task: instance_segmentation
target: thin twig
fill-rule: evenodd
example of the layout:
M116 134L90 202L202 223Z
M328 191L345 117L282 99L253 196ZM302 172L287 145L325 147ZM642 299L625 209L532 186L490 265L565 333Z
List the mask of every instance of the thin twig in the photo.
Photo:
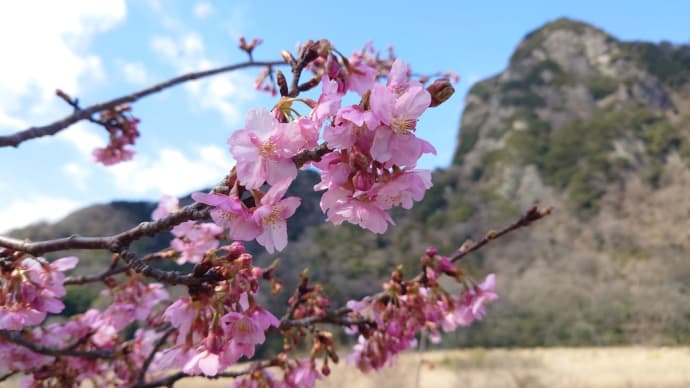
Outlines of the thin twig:
M141 223L135 227L115 235L100 237L83 237L76 235L57 239L34 242L7 237L0 236L0 247L4 247L38 256L45 253L73 249L102 249L117 252L125 248L132 242L146 236L152 236L163 231L172 229L176 225L189 220L202 220L208 218L208 206L200 203L193 203L156 221ZM297 168L300 168L309 161L319 161L321 157L330 151L325 143L312 149L303 151L292 158ZM225 177L212 191L217 192L222 192L229 177Z
M535 205L530 208L516 221L512 224L498 232L491 231L485 235L483 239L476 243L467 246L463 246L454 253L449 259L452 263L460 260L467 255L481 248L496 239L515 230L529 225L533 222L543 218L549 215L552 210L549 208L542 210Z
M144 362L138 375L137 384L140 385L145 383L145 379L146 373L151 364L153 360L155 355L158 351L165 343L171 334L177 330L173 327L169 327L161 337L156 343L148 356Z
M66 277L63 283L65 285L82 285L84 284L103 281L108 278L125 272L129 270L129 267L125 266L126 267L112 267L105 271L99 274ZM169 251L165 250L160 252L149 254L139 259L144 262L150 261L156 259L162 259L166 257Z
M115 235L102 237L83 237L76 235L68 237L36 242L0 236L0 246L38 256L45 253L73 249L103 249L115 252L122 248L127 246L132 242L145 236L152 236L164 230L169 230L176 225L185 221L205 219L208 215L207 205L195 203L183 208L179 211L153 222L144 222L126 231Z
M52 356L72 356L90 359L110 359L115 356L115 352L112 350L97 350L85 351L75 350L70 347L63 349L57 349L38 344L22 336L20 332L4 330L0 330L0 337L5 340L27 348L37 353Z
M52 123L47 125L29 128L10 135L0 136L0 147L6 147L8 146L17 147L24 141L45 136L54 135L64 129L82 120L91 118L94 114L114 107L120 105L134 102L146 96L153 94L182 83L222 73L250 67L260 67L286 65L285 61L265 61L259 62L249 61L213 69L185 74L141 90L128 95L123 96L100 103L95 104L85 108L77 110L70 115Z
M6 380L19 373L20 372L14 371L13 372L9 372L1 376L0 377L0 382L2 382Z
M172 387L175 382L181 379L189 377L201 377L209 379L228 378L235 378L250 374L254 371L272 366L272 362L262 362L260 361L248 368L234 372L226 372L220 373L214 376L198 376L192 375L182 372L178 372L149 383L139 383L133 387L140 388L151 388L164 386L168 387Z
M534 206L529 209L516 221L498 232L490 231L483 239L478 242L468 246L464 244L448 259L452 262L457 262L469 254L479 249L493 241L509 233L526 226L549 215L551 211L550 207L544 210ZM328 323L346 326L370 322L368 321L355 320L345 316L353 311L347 307L341 307L337 309L327 312L325 316L321 317L314 316L293 320L282 317L280 329L309 326L318 323ZM371 296L373 300L386 296L386 292L381 292ZM411 280L416 281L422 279L423 273L419 273Z

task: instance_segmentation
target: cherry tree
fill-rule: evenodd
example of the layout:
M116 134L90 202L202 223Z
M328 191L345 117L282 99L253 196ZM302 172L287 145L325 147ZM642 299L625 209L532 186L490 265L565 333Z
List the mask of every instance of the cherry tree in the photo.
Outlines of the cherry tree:
M281 292L282 285L274 266L257 267L241 241L255 241L270 253L279 252L288 245L287 221L301 204L301 198L285 194L301 168L317 168L322 178L313 190L322 191L321 206L327 221L337 225L347 222L380 234L396 223L389 213L395 207L410 209L432 185L431 171L416 168L420 156L436 152L432 145L416 135L416 125L426 111L447 101L453 93L454 73L415 75L406 63L389 52L385 57L369 45L347 57L328 40L306 41L293 54L285 50L277 61L255 61L253 53L261 41L241 39L240 48L249 56L246 62L181 76L128 95L86 107L80 106L78 100L59 90L56 95L75 109L72 114L53 123L0 137L0 147L18 146L25 141L58 133L85 119L108 131L109 144L93 150L94 161L108 166L134 158L139 119L134 116L131 103L165 89L204 77L245 68L260 68L255 87L276 97L275 106L248 111L244 127L228 135L228 149L236 163L210 192L192 194L194 202L181 208L175 197L164 196L149 221L111 236L70 236L41 242L0 237L0 381L16 374L24 375L23 386L76 386L88 380L98 386L170 386L187 376L226 377L237 387L307 387L330 374L330 364L340 362L340 352L348 352L347 360L365 373L391 365L400 352L416 347L422 337L441 342L443 333L466 327L485 316L485 305L498 299L494 273L477 282L457 265L463 258L500 237L546 216L549 211L533 207L501 231L489 231L479 242L464 241L455 252L443 254L431 247L421 254L421 273L407 274L395 267L379 293L336 307L320 284L312 282L305 270L284 311L270 311L259 303L257 295L263 291ZM67 318L49 315L61 313L66 289L94 283L103 284L103 293L111 302L103 309L93 309ZM64 257L50 262L41 255L75 249L111 251L113 260L100 274L67 276L79 263L78 257ZM175 237L167 249L138 256L131 250L132 242L168 231ZM283 350L262 359L255 359L256 348L274 334L284 337ZM157 260L194 264L192 271L164 270L150 264ZM343 330L357 342L350 351L335 345L334 332ZM172 299L166 286L183 284L187 292ZM442 277L460 285L461 292L449 292ZM133 336L124 331L135 322L137 329ZM306 346L307 353L295 351L295 345ZM282 68L289 69L289 81Z

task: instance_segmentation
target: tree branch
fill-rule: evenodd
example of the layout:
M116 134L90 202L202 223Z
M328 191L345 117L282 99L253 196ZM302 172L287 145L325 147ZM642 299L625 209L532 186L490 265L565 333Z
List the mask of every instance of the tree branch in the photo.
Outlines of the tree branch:
M467 255L479 249L488 244L492 241L522 227L528 226L533 222L541 219L547 216L551 213L551 208L544 209L540 209L535 205L530 208L516 221L498 232L492 231L488 232L483 239L476 243L466 246L463 244L454 254L449 257L449 260L454 263L460 260Z
M66 277L63 283L65 285L81 285L89 283L104 281L107 278L126 272L130 267L116 267L112 266L109 269L99 274ZM153 260L166 258L168 251L163 251L155 253L149 254L139 259L144 262Z
M205 219L208 215L208 208L205 204L194 203L183 208L179 211L171 214L159 220L151 222L144 222L126 231L112 236L98 237L83 237L76 235L68 237L36 242L32 242L28 240L20 240L8 237L0 236L0 246L38 256L45 253L73 249L103 249L116 252L125 247L135 240L145 236L152 236L162 231L170 229L174 226L185 221Z
M173 327L169 327L162 336L156 343L154 347L144 362L138 375L137 384L140 385L145 383L145 379L146 373L150 365L153 360L155 355L158 351L165 343L171 334L177 330Z
M199 203L193 203L167 216L156 221L141 223L135 227L116 235L101 237L83 237L76 235L57 239L34 242L7 237L0 236L0 246L14 250L28 253L37 256L45 253L73 249L103 249L118 252L125 248L132 242L145 236L153 236L185 221L207 219L209 206ZM321 157L331 151L325 143L310 150L305 150L296 155L292 159L298 169L310 161L319 161ZM225 177L212 191L221 192L228 189L225 185L229 177Z
M226 372L220 373L214 376L196 376L187 374L183 372L178 372L150 383L139 383L133 387L140 388L151 388L164 386L167 387L172 387L175 382L181 379L189 377L201 377L209 379L228 378L235 378L250 374L254 371L272 366L271 361L266 361L264 362L258 362L250 367L240 371L232 372Z
M457 262L469 254L483 247L493 241L509 233L526 226L549 215L552 209L548 208L543 210L534 205L529 209L516 221L498 232L490 231L483 239L476 243L470 245L464 244L448 259L452 262ZM347 307L342 307L328 312L323 316L312 316L293 320L289 319L293 310L290 306L285 315L281 318L280 329L285 329L293 327L305 327L320 323L325 323L346 326L370 322L366 320L355 320L346 316L353 311ZM373 299L381 298L386 295L383 291L372 296ZM420 280L424 273L419 273L412 280Z
M27 348L36 353L52 356L72 356L90 359L110 359L115 356L115 352L112 350L99 350L85 351L75 350L70 347L63 349L57 349L44 346L33 342L22 336L20 332L4 330L0 330L0 337L8 341Z
M134 102L146 96L153 94L182 83L222 73L250 67L277 66L287 64L283 61L267 61L259 62L249 61L213 69L185 74L130 94L100 103L95 104L85 108L77 110L70 115L52 123L47 125L29 128L10 135L0 136L0 147L6 147L8 146L17 147L23 142L32 139L55 134L77 122L86 119L91 119L94 114L114 107L120 105Z

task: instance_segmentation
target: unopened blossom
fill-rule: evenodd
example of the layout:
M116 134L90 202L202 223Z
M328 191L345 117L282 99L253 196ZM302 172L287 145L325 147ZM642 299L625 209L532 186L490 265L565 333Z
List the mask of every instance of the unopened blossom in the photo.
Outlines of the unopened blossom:
M242 185L249 189L258 189L266 182L272 185L286 179L291 181L297 176L297 170L291 158L298 152L300 139L290 138L284 128L284 124L278 122L274 116L265 109L250 111L247 117L244 129L236 131L228 140L231 152L237 163L237 175Z
M260 227L262 231L256 239L258 243L265 247L270 254L276 251L281 251L287 244L287 227L286 220L293 215L301 203L301 199L297 197L290 197L281 199L289 187L290 181L286 180L271 187L261 200L259 205L253 213L253 218L256 224Z
M98 147L92 150L92 155L95 161L100 163L106 166L110 166L121 162L128 161L132 159L135 153L135 151L129 148L113 146L108 146L101 148Z
M105 123L105 127L109 133L109 143L106 147L100 148L95 148L92 153L96 161L108 166L124 161L130 160L136 152L127 146L133 145L140 135L137 127L140 120L126 113L130 110L129 106L123 105L100 112L100 120Z

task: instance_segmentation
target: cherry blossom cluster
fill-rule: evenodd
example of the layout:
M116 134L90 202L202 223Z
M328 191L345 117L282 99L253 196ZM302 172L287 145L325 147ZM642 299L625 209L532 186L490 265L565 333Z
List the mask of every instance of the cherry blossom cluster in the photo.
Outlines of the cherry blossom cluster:
M423 154L436 152L433 146L415 135L418 119L435 100L437 104L451 96L452 89L447 80L433 85L428 90L418 81L411 79L409 67L398 58L391 65L384 84L377 82L378 71L366 63L360 53L347 58L339 54L328 41L323 40L303 48L302 53L322 86L317 100L286 96L287 85L281 85L283 96L271 111L262 109L249 112L244 128L233 133L228 140L230 151L236 162L236 177L229 193L195 194L193 200L212 206L211 216L216 224L229 230L229 239L246 241L255 239L271 253L282 250L287 244L286 219L293 215L301 200L295 197L282 198L299 171L293 158L318 146L320 138L324 139L329 151L312 165L321 171L321 182L315 186L315 190L325 190L320 205L330 223L339 224L346 221L382 234L393 221L388 212L393 207L411 208L414 201L420 201L432 184L430 171L415 169L417 162ZM358 95L359 103L343 107L343 99L349 91ZM297 112L300 103L310 109L304 115ZM261 189L267 184L271 187L264 193Z
M453 331L459 326L470 326L472 322L483 318L486 312L484 304L498 299L495 289L495 276L491 274L481 283L470 286L465 275L446 258L437 254L435 249L430 248L422 259L423 271L421 278L404 282L400 268L393 272L391 280L384 284L384 293L375 297L367 297L360 301L347 302L355 317L365 318L368 322L348 328L348 334L358 334L358 342L348 360L364 372L380 369L391 364L398 353L416 346L420 332L425 331L429 333L431 341L440 342L440 329L447 332ZM444 275L451 277L464 287L459 295L450 294L438 283L439 277Z
M75 386L88 379L106 384L122 385L126 382L133 382L138 375L138 368L150 350L157 333L153 330L138 330L133 341L124 342L124 329L136 321L143 325L154 325L156 314L154 307L170 297L161 283L143 283L140 276L132 275L125 283L109 282L109 287L101 293L111 301L105 310L90 309L67 320L57 320L42 326L35 326L45 322L47 313L58 314L65 308L60 298L66 293L63 283L65 278L63 272L75 267L78 261L76 257L61 258L50 263L41 258L28 257L12 261L3 261L0 295L0 329L16 331L26 340L44 347L84 352L120 349L127 357L114 359L112 366L107 361L76 356L57 357L40 354L17 344L0 339L0 352L8 357L0 365L0 374L18 370L28 376L24 382L25 386Z
M317 381L323 377L317 370L313 360L301 360L290 362L280 359L275 364L281 368L282 376L278 376L270 370L265 368L258 369L246 376L237 379L232 383L232 388L262 388L266 387L275 388L304 388L314 387Z
M131 107L128 105L120 105L113 108L102 111L99 118L98 122L103 125L109 134L109 142L107 146L102 148L96 148L92 151L95 160L104 165L109 166L124 161L130 160L133 156L135 151L129 147L133 145L140 134L137 127L139 122L139 119L131 115Z
M243 128L234 132L226 142L236 163L224 181L208 193L192 193L193 204L181 208L177 198L164 196L148 222L121 233L100 238L74 236L36 245L4 238L0 258L0 381L13 373L24 374L23 387L79 386L84 383L96 386L170 386L183 376L236 376L233 387L312 387L331 372L330 365L339 361L332 333L323 329L322 324L338 325L359 339L348 359L366 373L392 363L400 352L415 346L427 334L432 341L439 341L442 333L468 326L486 315L486 304L497 299L494 274L477 284L453 263L497 237L545 216L535 208L507 229L489 235L477 244L464 245L453 257L443 257L430 247L422 257L422 273L405 281L401 268L394 271L381 292L336 309L320 284L311 283L305 270L280 319L259 304L260 282L269 281L272 294L280 292L283 285L275 276L278 261L265 268L257 267L240 241L256 241L271 254L287 247L287 220L296 213L302 199L287 194L301 167L319 169L321 180L313 189L323 192L320 205L328 221L337 225L348 222L381 234L394 222L389 213L394 207L411 208L432 185L430 171L415 168L422 155L437 151L417 134L417 124L427 108L444 103L453 93L451 72L424 87L431 78L413 76L409 66L391 53L385 59L369 45L347 57L326 40L309 41L299 47L297 58L285 50L281 55L293 72L290 86L282 72L273 68L281 62L263 62L267 67L257 82L257 88L281 96L273 108L249 111ZM139 133L129 106L114 105L101 111L99 119L85 117L105 127L110 135L109 145L93 151L97 162L107 165L130 159ZM101 274L65 278L64 273L78 265L76 256L50 261L29 255L83 247L108 250L114 254L110 268ZM96 307L70 317L54 315L64 311L65 286L99 281L105 286ZM256 347L265 342L269 331L282 335L284 350L239 372L227 372L228 367L255 357ZM137 239L166 231L173 233L170 249L140 259L129 245ZM240 47L251 59L235 68L256 65L251 55L262 40L240 38ZM192 272L169 271L150 262L173 258L178 265L193 263ZM187 286L184 295L171 299L165 284ZM58 95L82 114L99 111L79 108L78 101L59 91ZM296 345L311 345L308 357L290 355ZM309 80L299 83L303 70L314 73ZM443 278L456 280L451 291ZM174 80L199 78L198 72Z
M39 324L45 319L48 313L59 313L65 308L61 299L66 293L63 283L64 279L64 272L77 266L78 258L74 257L64 257L49 264L44 258L25 258L20 255L3 259L0 263L0 329L18 330Z
M192 263L199 263L206 252L219 247L224 228L215 223L200 223L190 220L181 223L172 228L171 232L175 238L170 242L170 247L180 255L176 259L177 264ZM153 221L159 220L179 210L179 202L177 198L167 195L162 197L157 207L151 215Z
M173 335L175 344L160 353L154 369L178 368L187 374L213 376L234 364L242 357L252 358L257 346L265 341L265 333L271 326L278 327L279 321L275 316L256 303L254 297L259 287L259 280L264 274L262 268L252 266L252 256L245 252L242 244L236 242L206 254L193 271L199 276L215 275L220 281L211 285L206 283L195 287L189 287L189 296L181 297L164 310L163 319L176 329Z

